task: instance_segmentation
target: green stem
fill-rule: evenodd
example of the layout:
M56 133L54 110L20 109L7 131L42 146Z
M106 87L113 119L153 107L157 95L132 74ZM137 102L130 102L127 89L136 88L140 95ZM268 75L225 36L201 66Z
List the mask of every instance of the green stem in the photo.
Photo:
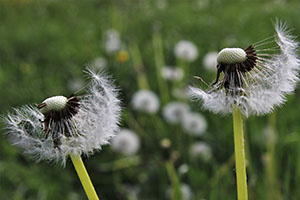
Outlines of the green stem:
M172 188L172 200L181 200L182 198L181 190L180 185L179 179L177 175L176 171L172 162L171 161L167 161L169 162L166 162L166 166L167 172L171 182Z
M72 161L76 171L82 184L87 196L89 200L99 200L98 196L97 195L93 185L86 170L86 169L80 156L76 155L70 155Z
M244 142L243 127L242 115L240 109L234 106L233 111L233 116L234 132L234 136L235 156L236 174L237 190L238 200L246 200L248 199L247 186L246 175L245 154Z
M147 78L145 74L145 71L141 55L137 44L136 43L132 43L130 46L130 51L133 62L133 64L136 70L137 74L137 81L139 89L149 89L149 86Z
M154 59L155 63L157 80L160 94L161 98L162 104L164 104L168 102L168 88L166 82L162 79L161 74L161 70L164 66L164 62L163 45L162 39L159 33L155 32L153 35L153 43L154 55Z

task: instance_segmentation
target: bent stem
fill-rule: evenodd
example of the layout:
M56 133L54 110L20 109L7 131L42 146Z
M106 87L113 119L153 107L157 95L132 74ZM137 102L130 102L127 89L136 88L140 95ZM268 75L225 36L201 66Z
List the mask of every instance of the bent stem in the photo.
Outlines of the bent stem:
M246 175L245 154L244 142L243 127L242 115L240 109L236 107L233 107L233 116L234 132L234 136L235 156L236 174L237 190L238 200L246 200L248 199L247 186Z
M76 171L78 175L84 189L89 200L99 200L98 196L97 195L93 185L86 170L86 169L80 156L76 155L70 155L72 161Z

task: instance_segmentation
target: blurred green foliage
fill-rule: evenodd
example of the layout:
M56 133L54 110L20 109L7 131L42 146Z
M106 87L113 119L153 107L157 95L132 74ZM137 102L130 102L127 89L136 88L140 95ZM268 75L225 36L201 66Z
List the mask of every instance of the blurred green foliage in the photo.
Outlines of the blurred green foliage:
M141 148L136 157L128 158L112 151L109 146L89 158L84 158L85 163L97 191L101 199L134 199L128 192L129 186L138 190L138 199L149 200L166 199L166 192L171 182L166 170L164 152L160 145L162 138L170 138L171 146L168 153L177 155L174 165L176 171L181 164L186 163L189 167L187 174L177 174L180 182L189 184L193 193L193 199L236 199L236 194L234 168L232 123L231 116L219 116L201 110L198 103L189 102L194 111L203 113L208 122L207 132L199 138L184 134L179 125L170 125L165 122L160 112L155 115L144 114L132 110L130 103L131 97L138 89L136 72L131 56L126 63L117 62L116 55L106 53L104 47L106 30L113 28L120 32L122 40L122 49L129 51L133 44L139 47L146 77L152 90L159 94L159 87L156 76L153 43L153 34L158 33L162 39L164 59L166 65L176 65L173 49L176 42L182 39L193 41L199 49L199 58L189 65L189 74L185 75L186 84L202 85L192 77L197 74L209 81L214 80L215 74L205 71L202 66L202 58L208 51L217 51L224 47L231 46L245 47L251 43L266 38L274 33L273 24L277 18L288 23L296 36L300 34L300 5L298 1L279 0L275 1L193 0L184 1L176 0L134 0L130 1L120 0L106 1L44 0L40 1L28 0L1 0L0 5L0 102L2 115L23 104L38 103L50 96L60 94L67 96L73 92L67 86L70 80L84 77L82 72L87 64L99 56L106 58L108 62L107 71L112 74L121 90L121 97L124 109L121 127L127 127L137 132L141 140ZM294 95L288 97L287 103L270 116L260 117L251 117L246 121L249 199L272 199L269 195L273 192L278 199L300 199L300 127L299 123L300 119L299 86ZM0 199L86 199L85 194L70 162L64 167L51 163L37 163L31 158L22 154L20 150L10 145L4 134L0 134ZM208 162L198 159L194 159L189 156L189 146L196 141L206 141L212 148L214 157ZM270 122L276 129L276 138L272 144L263 135L263 130ZM273 157L271 171L266 168L266 160ZM169 90L165 91L170 101L175 99Z

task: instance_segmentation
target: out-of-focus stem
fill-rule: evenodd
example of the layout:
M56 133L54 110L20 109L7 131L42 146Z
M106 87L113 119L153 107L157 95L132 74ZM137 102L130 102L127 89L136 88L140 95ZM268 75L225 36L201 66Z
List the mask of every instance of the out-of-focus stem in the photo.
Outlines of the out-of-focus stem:
M236 175L237 190L238 200L247 200L248 198L247 186L246 173L245 152L244 144L243 125L242 115L240 109L236 107L233 107L233 115L234 133L234 137L235 155Z
M142 60L140 52L138 47L136 43L132 43L130 46L130 51L133 62L133 64L136 70L137 74L137 80L139 89L149 89L149 86L147 78L145 74L144 66Z
M153 37L153 42L154 56L156 71L157 80L160 94L162 103L163 104L167 103L169 97L168 96L168 89L166 83L162 78L161 74L161 70L164 65L164 61L163 46L161 35L157 32L154 32Z
M182 196L181 191L179 179L178 177L172 161L167 161L166 163L166 167L168 175L170 179L172 187L172 200L182 200Z
M97 195L93 185L86 170L86 169L80 156L76 155L70 155L72 161L76 171L78 175L84 189L89 200L99 200L98 196Z

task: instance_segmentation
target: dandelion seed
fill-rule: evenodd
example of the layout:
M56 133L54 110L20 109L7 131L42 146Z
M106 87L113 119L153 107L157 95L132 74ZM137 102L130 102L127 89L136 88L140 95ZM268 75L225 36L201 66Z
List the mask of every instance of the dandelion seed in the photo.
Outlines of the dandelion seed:
M115 135L118 130L118 126L120 115L120 102L117 97L117 90L112 86L110 81L101 74L90 71L88 73L91 78L90 84L88 85L87 94L80 96L72 95L68 97L60 96L49 97L36 107L35 105L27 105L20 108L14 109L14 113L9 114L4 118L5 126L8 132L8 136L13 138L13 144L24 148L24 152L34 156L39 161L44 160L57 161L61 160L64 165L69 155L75 155L79 156L83 154L89 155L100 149L104 145L108 144L110 139Z
M217 62L218 52L210 52L206 54L203 59L203 64L204 68L208 70L209 71L215 71L217 64Z
M201 114L197 113L196 113L189 112L185 114L182 119L182 126L185 131L190 134L195 136L199 136L201 135L205 132L207 127L207 123L205 119Z
M188 104L180 102L170 102L172 103L168 103L163 109L163 115L166 121L173 124L177 123L181 121L183 116L187 113L189 112L190 108Z
M105 48L107 53L113 53L119 51L121 47L121 43L120 36L118 31L114 29L110 29L106 31L106 35Z
M161 77L162 75L163 79L173 81L178 81L182 80L182 79L184 75L184 73L182 69L181 68L175 67L166 66L162 68L161 69Z
M196 60L198 56L198 50L194 43L193 43L190 41L185 40L181 40L175 45L174 52L175 56L180 59L184 60L188 62L192 62Z
M121 129L121 130L117 135L115 138L113 138L111 146L114 151L119 152L123 154L128 156L136 154L140 146L140 141L137 135L132 131L128 129Z
M151 91L147 90L140 90L133 95L132 102L133 109L141 111L152 114L157 112L159 108L160 104L159 100L156 94Z
M216 113L231 113L233 105L238 106L243 114L248 117L250 114L261 115L271 112L275 106L281 105L286 99L285 95L291 93L295 88L298 81L298 76L300 65L300 61L297 54L298 42L295 41L293 36L289 34L285 25L281 23L277 23L275 28L277 35L249 46L245 49L237 48L226 48L219 52L217 60L217 76L216 80L210 88L206 91L194 87L190 87L190 93L193 98L203 102L203 107ZM223 78L219 82L220 73L224 74Z
M198 143L194 143L190 148L190 155L194 158L200 158L204 160L205 161L206 161L210 160L212 156L212 152L211 147L207 144L203 142L196 142Z

